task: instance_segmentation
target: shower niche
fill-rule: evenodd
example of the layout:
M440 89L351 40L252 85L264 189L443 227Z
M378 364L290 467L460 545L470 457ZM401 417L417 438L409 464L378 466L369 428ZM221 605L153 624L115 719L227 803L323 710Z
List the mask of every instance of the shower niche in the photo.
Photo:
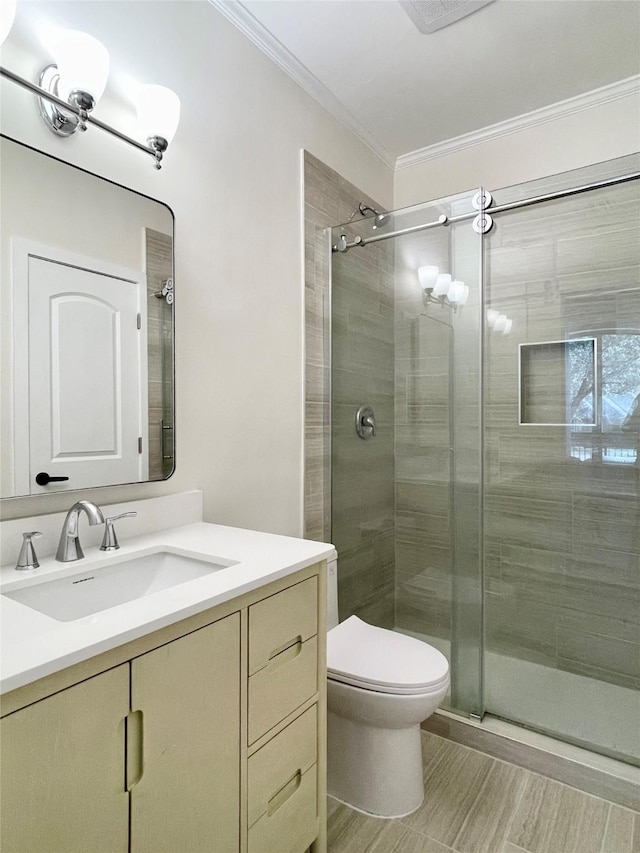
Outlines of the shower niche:
M519 345L519 378L520 396L519 401L520 425L544 425L567 426L578 424L586 426L595 426L597 422L596 399L596 340L592 338L525 344Z

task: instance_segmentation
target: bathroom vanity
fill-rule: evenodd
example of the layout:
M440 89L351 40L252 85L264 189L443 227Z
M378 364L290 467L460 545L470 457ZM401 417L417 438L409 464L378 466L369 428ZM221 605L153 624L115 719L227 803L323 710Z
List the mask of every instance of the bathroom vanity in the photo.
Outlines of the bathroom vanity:
M50 558L41 561L40 577L17 580L4 568L1 601L3 622L1 747L2 751L2 851L26 853L55 850L148 853L195 851L258 853L322 853L325 849L326 754L325 661L326 560L335 554L329 545L198 523L129 541L114 556L89 548L84 562L63 566ZM79 618L54 618L8 595L52 577L73 584L70 594L123 563L132 567L143 557L167 553L219 566L208 574Z

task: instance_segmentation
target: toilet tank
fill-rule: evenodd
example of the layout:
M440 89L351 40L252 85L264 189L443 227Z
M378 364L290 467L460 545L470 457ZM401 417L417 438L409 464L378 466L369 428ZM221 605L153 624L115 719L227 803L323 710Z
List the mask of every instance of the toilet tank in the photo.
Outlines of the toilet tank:
M337 560L333 560L327 562L327 630L330 630L338 625L338 590L337 567Z

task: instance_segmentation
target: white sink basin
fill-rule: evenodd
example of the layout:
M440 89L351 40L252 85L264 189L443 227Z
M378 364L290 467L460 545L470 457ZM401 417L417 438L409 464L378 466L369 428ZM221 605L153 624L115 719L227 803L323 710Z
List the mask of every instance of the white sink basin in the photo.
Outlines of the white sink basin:
M5 596L59 621L73 621L193 580L237 564L232 561L209 562L176 554L166 551L124 560L112 566L90 568L84 573L54 580L47 580L13 591L4 593Z

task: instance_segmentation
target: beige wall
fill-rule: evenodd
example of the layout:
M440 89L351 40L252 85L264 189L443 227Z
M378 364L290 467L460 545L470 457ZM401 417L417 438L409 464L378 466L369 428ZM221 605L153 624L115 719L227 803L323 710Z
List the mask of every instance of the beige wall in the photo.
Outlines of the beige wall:
M539 178L629 154L640 150L640 92L622 98L460 150L395 171L394 205L396 209L468 190L481 184L491 190Z
M43 126L30 95L2 81L2 132L168 203L176 216L177 472L167 483L100 489L90 496L103 503L200 488L205 492L205 520L296 535L302 533L303 493L303 256L300 149L305 148L385 205L392 203L392 172L365 146L341 126L204 0L153 2L60 2L20 4L17 21L2 54L2 64L33 80L47 57L35 18L90 32L105 43L113 61L110 89L96 111L101 119L133 134L130 78L171 86L182 98L181 124L161 172L153 170L150 158L94 129L71 140L59 140ZM69 506L70 494L4 502L4 517L50 512Z

